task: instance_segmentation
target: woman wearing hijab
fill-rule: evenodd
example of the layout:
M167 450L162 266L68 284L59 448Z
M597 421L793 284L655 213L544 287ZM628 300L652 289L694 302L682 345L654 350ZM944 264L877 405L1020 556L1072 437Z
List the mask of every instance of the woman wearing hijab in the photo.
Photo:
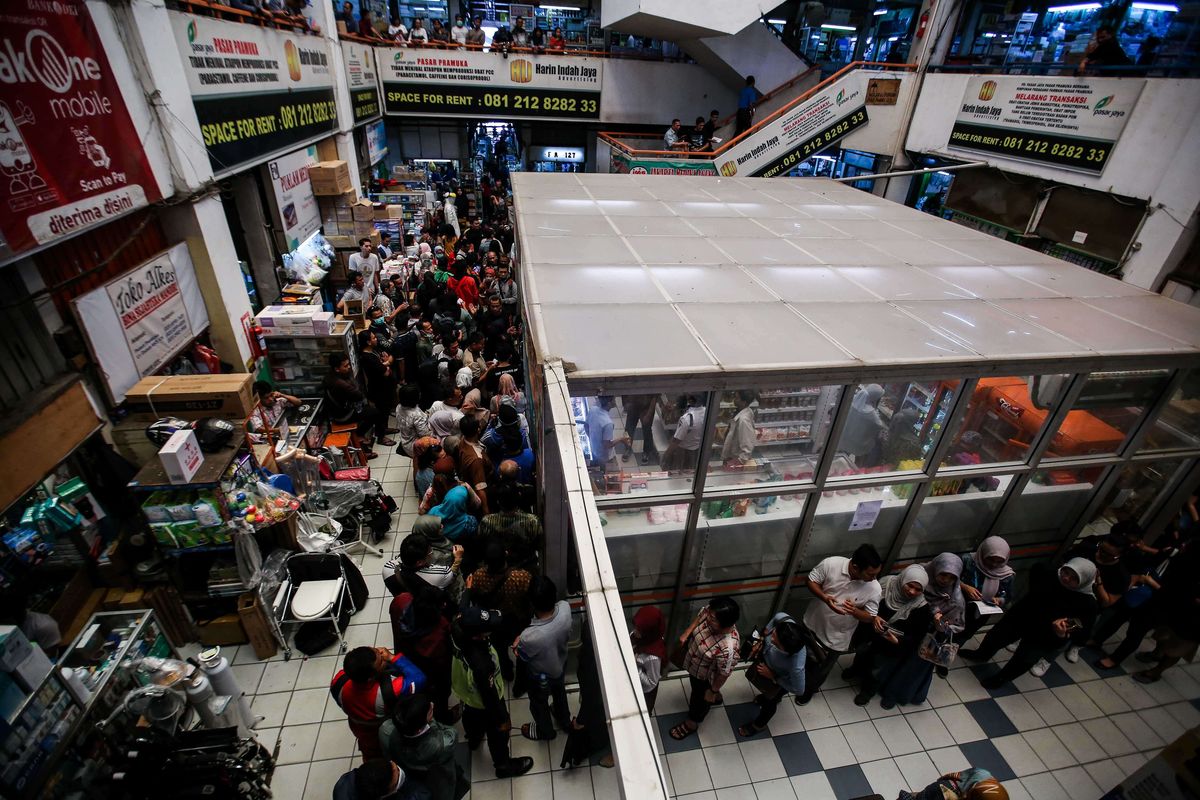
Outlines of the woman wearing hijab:
M498 381L498 386L496 394L493 398L493 403L497 405L496 409L498 412L498 404L506 397L511 399L513 405L520 415L525 412L526 404L526 400L524 394L518 390L515 380L511 374L506 373L500 375ZM495 400L498 396L502 400Z
M862 624L859 628L868 638L866 644L859 649L851 666L842 673L844 679L860 679L859 691L854 702L861 706L867 705L881 683L885 683L917 647L933 622L933 613L924 594L929 582L929 576L924 566L915 564L907 567L899 574L887 576L881 580L882 594L878 612L872 625Z
M966 610L966 625L962 634L963 641L970 639L989 619L996 620L995 615L982 613L976 606L977 602L1003 610L1010 595L1015 570L1009 565L1010 546L1002 537L993 536L985 539L974 552L963 556L964 567L961 584L962 591L968 603Z
M424 436L413 441L412 452L414 466L413 471L414 484L419 498L423 498L432 484L435 474L433 465L442 454L442 447L439 439L432 436Z
M470 486L463 482L448 491L440 504L430 509L429 515L441 518L443 535L452 542L465 545L474 537L478 521L468 508L473 497L476 509L480 504L479 499Z
M1056 571L1047 564L1038 564L1031 571L1029 592L1007 612L989 632L978 649L959 651L964 658L979 661L988 661L1002 648L1018 640L1020 644L1010 659L997 674L981 681L983 688L995 689L1028 671L1042 658L1050 662L1066 647L1073 632L1081 628L1089 630L1098 612L1097 603L1092 591L1096 568L1092 562L1082 558L1072 558Z
M873 466L878 462L879 447L885 436L886 428L877 407L884 393L883 389L878 383L860 387L854 396L838 449L854 456L856 467Z
M920 657L917 651L927 631L952 639L964 626L965 605L959 584L963 566L962 558L952 553L942 553L924 566L929 580L922 594L932 615L932 627L914 636L915 642L906 642L907 651L903 659L879 685L881 707L889 709L897 705L920 704L926 700L934 671L934 664Z
M643 691L648 712L653 712L663 667L667 664L667 652L663 638L666 630L666 619L658 607L646 606L637 611L633 618L634 629L630 634L641 685Z

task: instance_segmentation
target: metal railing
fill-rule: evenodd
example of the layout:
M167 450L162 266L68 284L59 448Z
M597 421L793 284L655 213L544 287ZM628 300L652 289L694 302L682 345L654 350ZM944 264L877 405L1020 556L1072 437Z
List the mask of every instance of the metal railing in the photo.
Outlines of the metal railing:
M931 64L927 71L935 73L955 73L1064 76L1081 75L1078 64L1054 63L959 64L955 63ZM1200 77L1200 63L1193 61L1164 64L1091 67L1086 72L1087 76L1100 77Z
M713 160L743 140L754 135L763 128L793 108L857 69L869 69L883 71L914 71L918 65L912 64L897 65L879 62L857 61L847 65L754 125L743 133L725 142L714 151L687 151L656 149L639 149L620 140L663 140L661 135L653 134L610 132L600 132L596 135L611 147L633 157L665 157L675 159ZM796 77L796 81L808 74L810 70Z

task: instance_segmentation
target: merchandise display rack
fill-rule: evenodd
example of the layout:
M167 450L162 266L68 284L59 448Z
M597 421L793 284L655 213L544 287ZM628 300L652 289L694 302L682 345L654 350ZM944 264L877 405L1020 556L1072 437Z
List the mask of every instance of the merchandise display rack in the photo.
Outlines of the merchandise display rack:
M350 321L341 320L334 323L333 334L292 333L266 336L267 350L266 355L275 387L280 391L295 396L320 396L323 392L322 382L329 371L328 358L331 353L344 353L349 357L353 374L358 375L357 350L354 344L354 324Z

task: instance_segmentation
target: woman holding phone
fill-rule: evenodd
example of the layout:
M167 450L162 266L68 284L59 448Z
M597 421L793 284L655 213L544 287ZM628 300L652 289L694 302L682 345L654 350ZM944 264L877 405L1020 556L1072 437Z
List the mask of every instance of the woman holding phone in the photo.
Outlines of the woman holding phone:
M1007 612L991 629L977 650L960 650L960 655L969 660L988 661L1002 648L1019 640L1020 644L1010 660L996 674L981 680L981 685L989 690L998 688L1028 671L1041 659L1052 661L1068 645L1071 635L1081 629L1090 629L1098 612L1097 602L1092 589L1096 571L1095 563L1083 558L1072 558L1056 570L1046 564L1038 564L1031 571L1029 592Z

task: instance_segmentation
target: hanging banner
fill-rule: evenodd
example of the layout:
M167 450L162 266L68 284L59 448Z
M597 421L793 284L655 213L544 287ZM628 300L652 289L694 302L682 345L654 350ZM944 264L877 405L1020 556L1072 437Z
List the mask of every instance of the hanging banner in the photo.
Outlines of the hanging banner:
M333 87L326 46L323 38L169 11L173 29L212 168L217 174L228 174L240 166L263 161L264 157L335 132L338 126Z
M1145 84L1143 79L1117 78L1062 78L1027 76L976 76L969 80L947 144L949 148L985 152L1019 160L1039 162L1093 174L1101 173L1135 106Z
M856 71L774 119L753 135L739 142L716 158L718 173L727 177L738 175L757 177L772 177L786 172L807 159L832 146L868 121L866 105L866 75Z
M553 119L599 119L603 66L601 59L512 53L505 59L500 53L465 51L439 52L397 48L390 49L378 48L376 54L384 95L384 109L387 114L434 114L497 118L530 117Z
M707 159L691 159L645 158L630 156L613 149L610 154L610 173L645 175L695 175L714 176L718 174L713 162Z
M383 159L388 153L385 122L380 120L367 126L364 130L368 156L368 165L373 166Z
M160 199L160 192L98 35L83 0L58 0L52 3L26 0L6 4L0 31L0 221L0 256L6 248L14 253L50 243Z
M273 208L282 234L281 251L288 252L294 250L313 233L321 227L321 217L308 175L308 167L319 162L315 145L269 162L264 168L272 189Z
M374 48L368 45L360 44L341 39L340 44L350 97L353 119L355 126L379 117L382 113L380 106L374 54Z
M111 282L71 301L75 314L98 364L114 403L120 403L130 387L141 378L156 372L178 354L210 323L186 244L180 243Z

